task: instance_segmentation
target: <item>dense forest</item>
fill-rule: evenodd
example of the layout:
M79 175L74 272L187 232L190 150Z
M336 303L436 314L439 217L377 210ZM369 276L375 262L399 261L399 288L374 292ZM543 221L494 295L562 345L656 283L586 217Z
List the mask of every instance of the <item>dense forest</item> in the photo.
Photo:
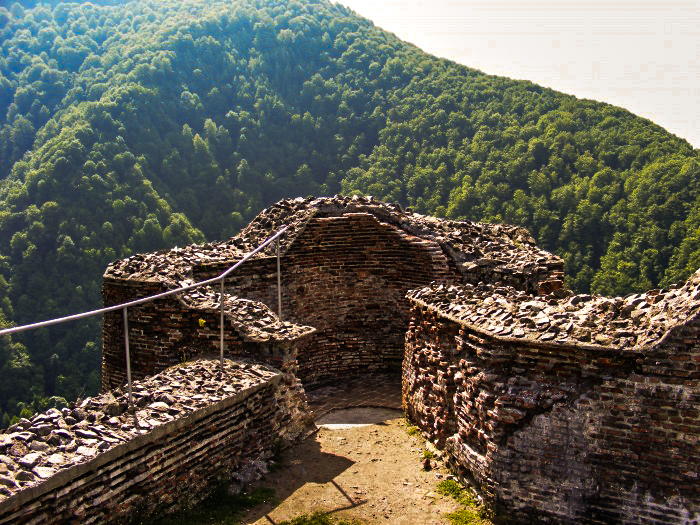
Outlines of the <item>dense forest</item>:
M566 259L568 286L578 291L615 295L662 286L687 278L700 264L700 177L697 150L653 123L616 107L567 95L526 82L493 76L427 54L342 7L323 0L150 1L85 3L23 2L0 11L0 326L25 323L99 307L102 272L110 261L134 253L231 236L265 206L285 196L363 193L407 206L423 214L525 225L543 246ZM96 392L100 384L100 318L0 339L0 419L5 426L15 417Z

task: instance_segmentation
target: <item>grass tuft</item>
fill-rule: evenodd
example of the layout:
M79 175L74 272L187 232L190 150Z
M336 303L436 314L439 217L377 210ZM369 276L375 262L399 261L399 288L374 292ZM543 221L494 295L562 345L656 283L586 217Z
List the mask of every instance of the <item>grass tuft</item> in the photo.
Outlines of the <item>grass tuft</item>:
M305 514L290 520L286 520L279 523L278 525L363 525L364 522L357 520L347 520L343 519L339 521L335 521L331 516L321 511L316 511L309 515Z
M332 518L320 511L316 511L310 515L306 515L299 516L291 520L285 520L279 523L279 525L333 525Z
M452 525L483 525L487 523L482 517L480 511L469 508L465 508L446 515Z
M266 502L276 502L277 498L274 490L270 488L258 488L250 493L243 493L236 495L229 494L224 484L203 501L193 508L180 512L173 516L169 516L152 521L141 521L150 525L213 525L231 525L238 524L243 517L245 509L251 508Z
M421 429L411 423L411 421L406 418L404 418L404 423L406 427L406 431L409 436L413 437L413 436L417 437L421 436Z
M453 480L442 480L437 485L437 492L442 495L451 497L465 507L447 515L446 516L452 525L486 525L490 523L486 518L485 509L475 500L470 491L466 490L457 482Z
M437 485L437 492L442 495L451 497L463 505L473 506L477 505L477 503L468 491L467 491L457 482L453 480L442 480Z

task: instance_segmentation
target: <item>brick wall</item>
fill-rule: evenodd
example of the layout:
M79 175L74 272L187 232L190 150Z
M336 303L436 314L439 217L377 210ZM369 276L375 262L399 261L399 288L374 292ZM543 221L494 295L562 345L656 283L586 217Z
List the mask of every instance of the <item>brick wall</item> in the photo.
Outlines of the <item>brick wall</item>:
M86 401L74 410L35 416L24 428L0 437L1 463L11 468L2 474L4 494L0 492L0 524L21 523L127 523L139 513L146 515L171 512L197 502L221 481L229 481L253 462L269 458L277 439L293 439L305 426L305 414L299 411L298 399L291 395L280 373L256 365L228 363L222 377L217 360L207 364L210 380L202 381L202 361L187 369L176 369L150 379L146 384L135 383L138 407L135 414L121 413L124 397L115 399L111 393ZM35 466L26 464L27 456L15 456L19 447L32 444ZM34 430L44 428L48 420L57 429L49 433ZM8 497L6 491L14 476L15 489ZM194 387L192 391L180 391L189 383ZM53 436L60 436L61 446L54 443ZM58 469L56 473L48 477L45 472ZM161 401L152 403L157 396Z
M413 236L394 226L381 222L371 214L355 213L342 216L312 219L282 258L281 267L283 291L282 304L283 319L314 327L317 331L303 341L298 352L299 378L308 386L349 374L373 371L400 370L409 308L405 295L408 290L435 281L445 282L456 278L456 269L436 243ZM242 266L227 281L226 289L229 293L263 302L277 313L277 286L276 259L256 259ZM201 280L220 274L225 268L219 265L195 269L195 280Z
M444 447L458 468L474 477L488 501L507 522L608 523L689 523L700 518L700 452L699 441L700 377L699 323L676 329L656 347L622 350L593 345L551 344L494 337L457 322L422 302L413 300L412 319L406 338L403 399L408 414L429 439Z
M316 219L311 222L287 255L288 272L286 276L290 317L318 329L311 338L307 352L299 354L300 377L308 384L363 371L400 370L406 329L408 325L408 301L404 298L408 289L435 281L444 281L455 276L448 260L436 244L410 235L367 214L353 214L345 217Z
M102 392L126 383L126 360L122 310L104 314L103 323L102 383ZM163 291L161 283L137 282L126 283L105 279L102 292L104 306L110 306L120 304L143 297L154 295ZM155 360L153 344L148 348L147 343L139 344L142 355L131 355L132 363L137 364L132 369L132 378L136 380L156 373L154 366ZM141 329L133 334L143 336ZM166 301L171 304L172 299ZM139 342L133 341L130 345Z
M130 308L128 312L129 339L132 380L144 379L174 365L200 355L220 354L220 312L218 308L192 306L175 295ZM249 357L276 367L296 380L298 348L304 345L304 328L308 333L308 327L291 327L298 334L285 338L271 336L266 340L249 337L245 329L231 319L236 313L234 307L225 309L224 344L224 358ZM103 328L102 390L106 391L123 385L126 381L126 360L122 310L104 315ZM125 302L164 291L161 284L141 281L129 282L117 282L106 278L103 285L103 298L106 306ZM259 317L277 318L267 312L263 304L257 309ZM251 318L250 325L256 321Z

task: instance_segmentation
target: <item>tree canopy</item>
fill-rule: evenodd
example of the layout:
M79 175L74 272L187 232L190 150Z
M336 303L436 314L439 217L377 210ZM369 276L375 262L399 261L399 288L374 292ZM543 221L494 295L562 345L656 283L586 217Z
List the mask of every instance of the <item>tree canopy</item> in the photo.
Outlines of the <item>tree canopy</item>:
M265 206L286 196L366 193L436 216L518 224L527 227L543 247L564 257L569 288L613 295L663 286L687 278L700 264L700 232L698 151L652 122L620 108L559 93L528 82L494 76L426 54L343 7L323 0L179 0L123 2L94 1L86 3L22 2L0 11L0 324L21 324L99 307L102 271L110 261L130 254L232 236ZM100 360L99 318L0 340L0 367L4 373L0 410L5 423L22 412L95 392L99 388Z

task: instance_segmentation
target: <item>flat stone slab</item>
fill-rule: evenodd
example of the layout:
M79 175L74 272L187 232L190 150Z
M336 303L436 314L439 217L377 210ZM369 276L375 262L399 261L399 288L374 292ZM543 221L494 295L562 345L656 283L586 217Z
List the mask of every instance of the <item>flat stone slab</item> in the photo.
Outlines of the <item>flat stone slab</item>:
M404 416L402 412L398 410L382 408L352 408L337 410L329 413L318 419L316 423L319 427L331 430L337 430L375 425L402 418Z
M306 390L309 406L313 410L315 421L324 415L335 410L353 408L385 408L398 410L402 408L401 378L399 374L375 374L348 378L333 384L316 387L312 387Z

